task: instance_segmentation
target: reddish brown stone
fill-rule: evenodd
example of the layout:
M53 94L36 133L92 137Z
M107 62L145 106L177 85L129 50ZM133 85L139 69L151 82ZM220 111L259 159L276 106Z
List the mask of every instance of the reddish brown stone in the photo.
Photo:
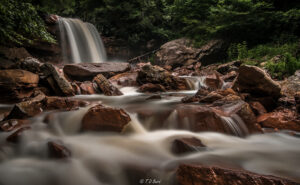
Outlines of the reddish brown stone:
M48 149L48 154L49 158L59 159L66 158L70 157L71 155L71 151L63 145L61 144L59 144L55 142L50 141L50 142L47 143Z
M129 63L117 62L105 62L101 63L89 63L71 64L65 65L63 69L64 73L68 75L70 77L75 80L83 81L92 79L99 74L101 74L107 78L109 78L117 74L126 72L126 71L130 70L130 65Z
M24 126L26 126L31 122L28 120L24 120L14 119L10 119L12 120L1 121L0 124L1 131L9 132L17 129Z
M140 87L139 87L138 91L141 92L153 92L151 93L158 92L164 92L166 91L165 87L159 84L158 84L146 83L148 84L144 84Z
M183 154L196 151L203 150L204 150L206 146L201 142L202 141L196 138L192 137L190 138L185 138L175 139L172 145L172 152L176 154Z
M128 73L124 73L118 74L110 78L109 80L113 85L118 86L138 86L138 84L136 80L137 78L137 72L126 72Z
M254 173L241 169L233 169L214 166L192 165L188 165L184 164L179 166L176 172L177 181L181 185L269 185L267 184L274 185L295 185L299 184L290 180L278 177L267 175L263 175Z
M105 94L103 95L112 96L119 96L124 94L116 87L109 82L102 74L98 74L93 80L97 85L99 90Z
M297 113L289 109L281 109L274 112L264 114L258 117L257 120L261 125L263 127L271 128L284 129L291 130L295 131L300 132L300 121L297 117Z
M85 115L82 120L82 130L85 131L106 131L117 132L121 132L124 128L131 120L130 116L122 109L113 108L100 105L96 105L88 110L88 111Z
M249 104L253 111L256 115L261 115L267 113L267 111L264 107L260 102L254 101L255 102L250 102Z
M81 94L97 94L97 93L94 87L96 87L96 84L92 82L88 81L84 81L86 82L80 83L79 87L81 91Z

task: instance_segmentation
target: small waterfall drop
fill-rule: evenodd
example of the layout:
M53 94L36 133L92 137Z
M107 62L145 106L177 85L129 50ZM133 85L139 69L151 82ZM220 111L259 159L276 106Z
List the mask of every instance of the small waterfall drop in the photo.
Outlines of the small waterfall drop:
M69 63L76 63L93 62L98 63L106 61L106 52L101 38L95 26L89 23L86 23L78 19L68 18L60 18L59 20L60 40L62 49L62 53L64 62Z

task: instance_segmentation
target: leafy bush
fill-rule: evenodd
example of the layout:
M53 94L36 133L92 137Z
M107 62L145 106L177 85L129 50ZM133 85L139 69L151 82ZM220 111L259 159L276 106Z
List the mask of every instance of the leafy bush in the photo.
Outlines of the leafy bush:
M269 61L267 63L265 67L271 73L272 77L280 79L284 78L286 76L292 75L294 74L296 70L300 69L300 62L299 58L298 60L289 53L285 53L283 59L283 60L277 62Z
M25 44L32 44L36 39L40 39L44 41L51 42L55 42L54 38L47 32L43 20L39 16L35 8L29 3L23 1L7 0L0 0L0 37L1 43L9 44L10 43L22 45Z

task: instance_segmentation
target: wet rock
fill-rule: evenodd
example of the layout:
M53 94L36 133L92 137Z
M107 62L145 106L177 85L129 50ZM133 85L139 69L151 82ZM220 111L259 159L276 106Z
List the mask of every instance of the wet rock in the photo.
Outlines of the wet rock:
M25 126L28 126L30 122L29 120L15 119L11 119L9 120L1 121L0 123L0 127L1 131L8 132L12 131Z
M289 109L281 108L283 109L279 109L273 112L264 114L258 117L257 120L262 127L271 128L273 128L289 130L300 132L300 121L297 117L297 113Z
M28 57L23 60L24 61L19 62L19 66L21 69L29 71L33 73L37 73L36 74L40 72L40 67L41 69L42 63L37 59L32 57Z
M70 77L71 79L76 80L83 81L92 79L99 74L101 74L107 78L109 78L117 74L122 73L123 73L130 70L130 65L129 63L117 62L106 62L102 63L89 63L71 64L65 65L63 69L64 73Z
M39 81L39 76L35 74L28 71L17 69L10 69L8 70L0 70L0 87L3 88L7 88L26 87L26 88L33 87L37 87L37 85Z
M5 120L14 119L22 119L35 116L43 112L43 105L42 101L45 99L45 95L41 93L31 99L23 102L17 103L13 108L9 114L5 119Z
M209 91L205 89L199 89L195 95L197 96L201 96L199 97L204 96L205 96L209 94Z
M222 74L224 75L228 73L233 71L237 71L238 69L238 67L240 67L242 63L242 61L238 60L236 61L234 61L220 65L217 67L217 71Z
M88 103L84 101L62 97L52 97L54 96L48 97L43 94L44 93L39 93L34 97L26 101L18 103L15 105L9 114L4 120L17 119L22 119L32 117L37 115L43 112L43 111L56 110L72 110L77 109L77 108L86 106Z
M20 128L14 132L6 138L7 141L13 143L18 143L20 138L20 137L24 131L31 129L31 127L28 126Z
M93 80L94 83L96 83L98 88L101 93L102 91L104 95L111 96L116 96L123 95L123 93L116 87L110 83L110 81L105 78L102 74L98 74Z
M137 74L138 76L137 72L126 72L128 73L124 73L118 74L110 78L109 79L109 80L113 85L118 86L123 86L121 87L128 86L138 86L138 84L136 80L137 78Z
M59 159L71 157L71 152L68 148L61 144L55 143L57 142L50 141L47 143L48 149L48 154L49 158L55 159Z
M191 165L183 164L178 167L176 172L176 176L177 180L180 185L211 185L233 185L231 184L240 185L264 185L268 184L277 185L295 185L299 183L297 183L283 178L272 176L267 175L263 175L251 172L241 169L233 169L215 166L195 165Z
M156 100L161 99L163 98L159 95L153 95L145 99L148 100Z
M201 97L193 96L187 96L181 99L182 104L183 103L186 103L199 102L200 98Z
M281 87L278 83L271 79L271 77L263 70L258 67L254 66L244 65L239 68L239 74L233 86L233 89L238 91L239 92L244 92L249 93L254 96L263 97L272 97L272 98L277 100L281 95Z
M189 89L188 83L187 83L185 79L176 77L172 75L168 72L159 66L146 65L141 68L141 69L138 73L137 82L142 85L147 83L158 84L163 85L166 89L167 90L185 90Z
M213 103L215 101L222 99L224 96L221 95L216 92L212 92L210 93L206 96L200 99L199 102L202 103Z
M96 83L88 81L84 81L86 82L79 83L79 86L81 94L97 94L96 89L95 91L95 87L97 87Z
M57 95L71 96L75 95L75 93L70 82L69 83L60 71L53 65L49 63L46 63L41 67L43 72L43 75L47 77L46 78L49 84L53 90Z
M5 58L9 60L13 60L16 61L24 59L28 57L32 57L31 56L26 49L22 47L20 48L15 47L11 48L7 48L7 47L0 46L0 54Z
M124 128L131 120L130 116L122 109L113 108L100 105L96 105L88 110L88 111L84 116L82 120L82 130L85 131L98 131L121 132Z
M141 92L148 92L152 93L157 92L164 92L166 91L165 87L159 84L158 84L146 83L148 84L144 84L140 87L139 87L138 91Z
M56 97L50 96L52 97L44 97L46 98L42 101L43 107L43 109L48 111L51 110L61 110L59 111L67 110L67 111L71 110L75 110L79 108L80 107L84 107L88 105L89 103L85 101L62 97Z
M221 77L221 79L225 82L233 82L237 76L238 75L236 71L232 71Z
M256 116L257 115L261 115L267 113L267 111L264 107L260 102L255 101L253 102L249 102L249 104Z
M194 48L193 49L192 44L191 40L185 38L181 38L181 39L174 40L166 43L160 47L159 51L156 52L155 57L155 64L162 66L169 65L173 67L171 68L174 68L185 65L187 66L197 62L197 58L198 50L200 49Z
M206 146L198 139L194 137L190 137L192 138L185 138L175 139L172 145L172 149L171 149L174 154L184 154L197 151L205 150L205 148Z

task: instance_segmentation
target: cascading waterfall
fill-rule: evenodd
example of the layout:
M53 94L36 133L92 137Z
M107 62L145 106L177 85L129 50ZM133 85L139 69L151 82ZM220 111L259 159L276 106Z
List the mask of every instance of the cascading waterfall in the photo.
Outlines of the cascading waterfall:
M59 18L60 41L61 43L62 53L64 62L69 63L77 63L92 62L97 63L106 61L106 52L101 38L95 26L89 23L86 23L78 19L68 18Z

